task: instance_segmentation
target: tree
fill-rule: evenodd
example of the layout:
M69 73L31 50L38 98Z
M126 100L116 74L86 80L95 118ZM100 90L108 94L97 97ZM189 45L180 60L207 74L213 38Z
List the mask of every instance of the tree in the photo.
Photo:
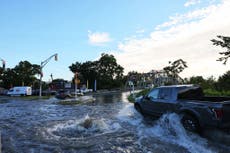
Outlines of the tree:
M129 72L128 72L127 76L126 76L128 81L132 81L135 86L139 85L139 84L142 80L143 79L143 75L142 74L137 72L138 71L131 71Z
M40 74L40 66L35 64L31 64L30 62L26 61L22 61L12 69L9 68L4 71L2 77L3 82L3 86L6 88L9 88L13 86L29 86L33 85L34 81L38 79L34 76L37 74Z
M123 72L124 68L118 64L117 63L115 57L112 55L102 53L101 58L100 58L97 65L98 71L98 86L101 88L106 88L108 89L121 86L122 82Z
M70 65L72 66L69 66L70 71L72 71L74 73L82 71L81 70L81 66L82 64L78 62L75 62L77 63Z
M223 64L226 64L228 59L230 56L230 37L227 37L218 35L217 37L221 40L212 39L211 41L213 42L213 45L220 46L223 48L225 48L228 50L224 52L219 52L220 55L223 55L223 57L221 57L218 59L216 60L219 61L223 61Z
M179 77L180 79L179 73L181 73L186 67L187 69L187 65L186 61L182 60L183 59L179 59L173 62L169 61L169 63L170 65L163 68L163 69L166 73L167 75L173 79L173 83L176 83L178 79Z
M2 83L4 69L1 67L0 68L0 87L4 86L3 85L3 81Z
M201 76L193 76L188 79L188 82L185 83L198 85L200 86L204 89L206 89L206 80Z
M81 74L83 75L80 75L80 79L86 84L88 80L89 88L93 88L94 85L94 81L98 79L98 74L97 61L88 61L84 63L83 63L81 67Z
M226 73L219 77L218 81L218 85L219 89L223 91L223 90L227 91L230 90L230 71L227 71Z
M72 72L75 73L77 72L78 74L78 79L79 79L81 83L86 84L88 80L89 86L89 88L93 88L94 81L97 80L98 70L97 65L97 61L86 61L88 62L81 63L77 62L74 64L73 64L70 66L69 67ZM74 80L73 81L74 83Z
M35 74L40 74L40 66L35 64L31 64L30 62L26 61L22 61L17 65L16 65L14 69L17 74L18 84L19 85L28 85L26 86L32 85L32 82L36 80Z
M11 88L15 83L16 85L16 78L15 80L16 76L16 73L14 69L7 68L4 72L2 77L3 87L8 89Z
M93 88L94 81L97 80L97 88L100 89L108 89L116 87L120 87L122 85L123 71L125 69L118 64L117 63L115 58L113 55L105 54L103 53L100 58L99 60L93 61L89 61L82 63L76 62L76 63L69 66L70 70L74 73L77 72L79 73L81 77L80 78L81 82L86 83L87 80L89 83L89 87L92 88Z

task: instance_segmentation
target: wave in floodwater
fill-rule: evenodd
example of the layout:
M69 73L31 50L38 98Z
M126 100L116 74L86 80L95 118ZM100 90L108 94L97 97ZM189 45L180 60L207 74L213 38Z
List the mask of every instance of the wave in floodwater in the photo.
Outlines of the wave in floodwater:
M127 104L123 107L124 108L120 110L116 117L121 121L124 122L126 122L132 125L138 125L142 122L143 118L141 114L136 111L132 104Z
M209 148L207 140L193 133L188 132L185 130L180 122L180 118L177 114L173 113L164 115L160 118L158 120L154 121L153 120L154 124L149 125L144 122L143 121L143 117L140 117L140 115L135 109L132 105L129 104L126 106L118 113L117 118L119 119L123 122L127 122L128 123L136 126L136 131L138 135L139 138L138 143L142 149L143 147L146 152L147 152L148 148L145 148L146 142L150 142L152 138L153 139L158 139L163 142L171 144L174 144L184 148L189 152L194 153L211 153L215 152L215 151ZM144 141L147 140L149 141Z
M47 132L49 136L48 137L52 139L54 138L57 139L64 138L75 139L88 137L93 136L98 136L98 135L107 133L114 132L121 128L120 124L116 123L112 123L111 121L107 121L104 119L98 119L90 117L87 114L84 118L76 120L70 120L63 123L59 123L46 129L46 134Z

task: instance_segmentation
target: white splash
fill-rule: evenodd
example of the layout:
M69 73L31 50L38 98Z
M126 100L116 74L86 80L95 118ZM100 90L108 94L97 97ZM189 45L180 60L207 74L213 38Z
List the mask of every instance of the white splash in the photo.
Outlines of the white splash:
M123 122L126 122L132 125L136 126L136 128L139 138L137 144L139 144L141 148L145 148L147 152L147 149L141 143L142 139L147 138L156 138L168 143L175 144L176 144L185 148L190 152L193 153L212 153L216 152L208 148L208 145L207 140L193 133L187 132L182 125L180 121L180 117L178 115L174 113L168 114L163 115L160 119L155 122L153 126L150 127L146 125L142 122L143 118L140 114L140 113L137 112L132 104L126 104L123 109L118 113L117 118Z
M70 120L63 123L59 123L51 127L46 128L46 131L50 137L50 138L59 139L63 136L61 136L54 133L60 132L61 133L63 132L65 136L65 133L69 133L73 132L73 133L90 134L94 135L107 133L116 131L122 127L118 124L120 123L112 123L111 121L107 121L104 119L98 119L92 118L87 115L83 118L78 120ZM72 138L74 138L73 136Z
M194 133L190 133L185 130L180 122L180 118L177 114L173 113L171 114L166 114L161 117L153 127L145 127L144 125L140 125L137 129L138 129L138 134L141 139L143 138L150 137L156 137L165 142L170 142L168 143L176 144L185 148L190 152L193 153L213 153L214 151L209 149L208 147L207 140L202 138Z
M116 117L123 122L127 122L132 125L138 125L140 124L142 120L142 116L136 111L133 105L134 104L126 104L123 109L121 109Z

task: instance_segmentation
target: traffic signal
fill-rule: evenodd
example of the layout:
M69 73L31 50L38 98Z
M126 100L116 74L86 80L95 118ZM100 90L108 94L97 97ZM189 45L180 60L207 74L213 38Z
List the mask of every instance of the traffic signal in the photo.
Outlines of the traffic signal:
M3 66L3 69L5 69L5 64L6 64L4 60L2 62Z
M55 61L59 60L58 59L58 54L55 54Z
M2 61L2 65L3 71L5 68L6 63L5 60L1 59L0 59Z

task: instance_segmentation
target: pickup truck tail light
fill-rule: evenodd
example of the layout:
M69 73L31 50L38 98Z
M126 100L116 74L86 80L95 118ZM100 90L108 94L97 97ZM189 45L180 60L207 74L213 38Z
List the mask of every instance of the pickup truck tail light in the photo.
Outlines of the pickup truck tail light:
M223 110L221 109L214 109L213 107L212 111L214 112L216 119L221 119L223 116Z

